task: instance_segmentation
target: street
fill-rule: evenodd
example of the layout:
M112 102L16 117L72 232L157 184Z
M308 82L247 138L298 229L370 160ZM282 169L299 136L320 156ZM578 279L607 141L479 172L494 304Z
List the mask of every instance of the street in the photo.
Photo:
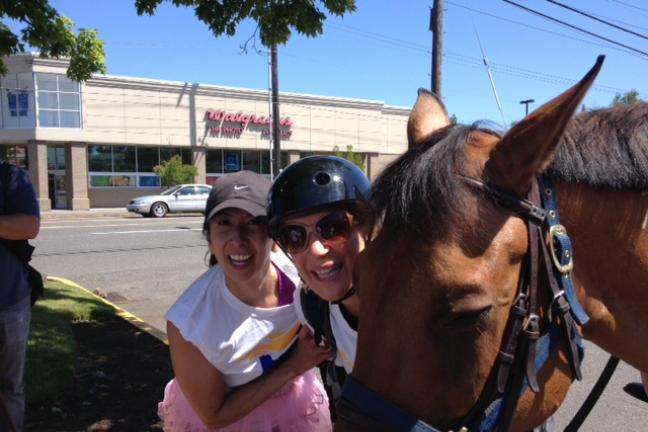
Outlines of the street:
M115 213L114 216L54 219L43 220L39 237L32 243L36 248L32 264L45 275L67 278L93 291L98 290L107 295L110 300L157 328L164 330L164 313L182 291L198 276L206 270L206 241L202 235L202 217L182 215L156 219ZM645 430L648 419L648 404L628 394L624 389L627 384L640 382L639 373L622 361L605 392L581 429L585 431ZM588 343L584 368L584 381L573 385L567 399L555 417L557 430L563 430L590 390L608 358L606 353Z
M205 256L207 250L206 241L202 235L202 216L172 215L162 219L146 218L136 215L125 217L121 213L113 217L43 220L39 237L31 243L36 247L33 264L42 274L67 278L93 291L98 290L108 295L108 299L161 330L165 329L164 313L183 290L206 269Z

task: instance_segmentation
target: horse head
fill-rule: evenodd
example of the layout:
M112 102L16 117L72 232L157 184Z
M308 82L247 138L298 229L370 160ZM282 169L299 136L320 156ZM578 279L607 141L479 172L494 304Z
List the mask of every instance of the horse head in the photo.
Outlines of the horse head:
M504 340L510 329L512 312L519 297L520 278L530 261L540 261L539 256L529 257L529 228L525 220L486 191L502 191L507 196L526 197L535 178L552 162L566 127L601 67L602 56L581 81L535 111L503 134L478 126L452 125L441 101L428 91L420 90L408 124L409 150L383 172L374 184L373 197L382 218L381 230L357 260L355 280L362 300L357 358L353 376L356 381L417 418L442 430L459 429L468 417L476 415L476 403L485 410L490 400L483 406L484 395L497 379L495 366L505 361L501 353ZM512 430L528 430L540 424L556 410L566 395L574 374L567 342L561 340L538 370L534 391L524 388L512 419ZM550 319L551 292L542 291L538 298L538 331L546 332ZM343 406L338 430L360 430L359 422L349 428L353 418ZM528 326L527 317L519 325ZM541 275L541 285L548 278Z

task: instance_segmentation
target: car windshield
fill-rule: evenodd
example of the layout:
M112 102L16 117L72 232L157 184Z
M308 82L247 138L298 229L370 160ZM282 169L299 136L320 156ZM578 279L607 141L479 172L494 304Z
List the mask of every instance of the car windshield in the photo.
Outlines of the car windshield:
M174 186L160 193L160 195L170 195L177 191L181 188L181 185L177 186Z

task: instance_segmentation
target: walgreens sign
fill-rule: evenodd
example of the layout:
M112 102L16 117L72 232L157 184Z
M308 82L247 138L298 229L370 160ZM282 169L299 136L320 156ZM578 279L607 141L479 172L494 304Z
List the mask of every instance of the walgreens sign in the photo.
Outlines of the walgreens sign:
M270 125L272 122L272 116L258 116L254 114L249 114L241 112L227 112L223 110L215 109L208 109L206 114L208 122L207 126L210 132L215 135L219 134L226 135L234 135L238 136L246 130L259 130L263 136L270 136ZM288 117L284 117L279 120L281 137L290 137L293 132L289 129L293 124L292 120Z

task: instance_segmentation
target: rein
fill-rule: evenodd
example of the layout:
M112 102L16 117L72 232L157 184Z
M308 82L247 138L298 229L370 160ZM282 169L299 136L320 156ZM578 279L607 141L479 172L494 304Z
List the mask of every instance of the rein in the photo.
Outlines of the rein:
M478 431L509 431L520 396L529 388L536 393L540 391L536 374L563 339L567 341L568 355L572 376L580 380L584 346L576 324L583 325L589 320L574 292L571 271L573 267L571 242L564 226L560 224L555 189L550 177L542 176L533 181L527 199L521 198L508 191L475 178L459 175L469 187L487 196L498 204L510 210L526 221L529 239L529 250L522 268L517 290L517 296L511 309L497 360L475 405L456 427L457 432ZM408 432L442 432L389 402L348 375L338 407L338 416L356 424L362 424L376 428L386 426L393 430ZM549 323L542 333L540 327L539 282L541 270L545 273L548 282L546 286L551 299L547 316ZM588 399L590 407L583 406L569 425L571 431L576 431L591 409L608 381L600 389L594 388Z

